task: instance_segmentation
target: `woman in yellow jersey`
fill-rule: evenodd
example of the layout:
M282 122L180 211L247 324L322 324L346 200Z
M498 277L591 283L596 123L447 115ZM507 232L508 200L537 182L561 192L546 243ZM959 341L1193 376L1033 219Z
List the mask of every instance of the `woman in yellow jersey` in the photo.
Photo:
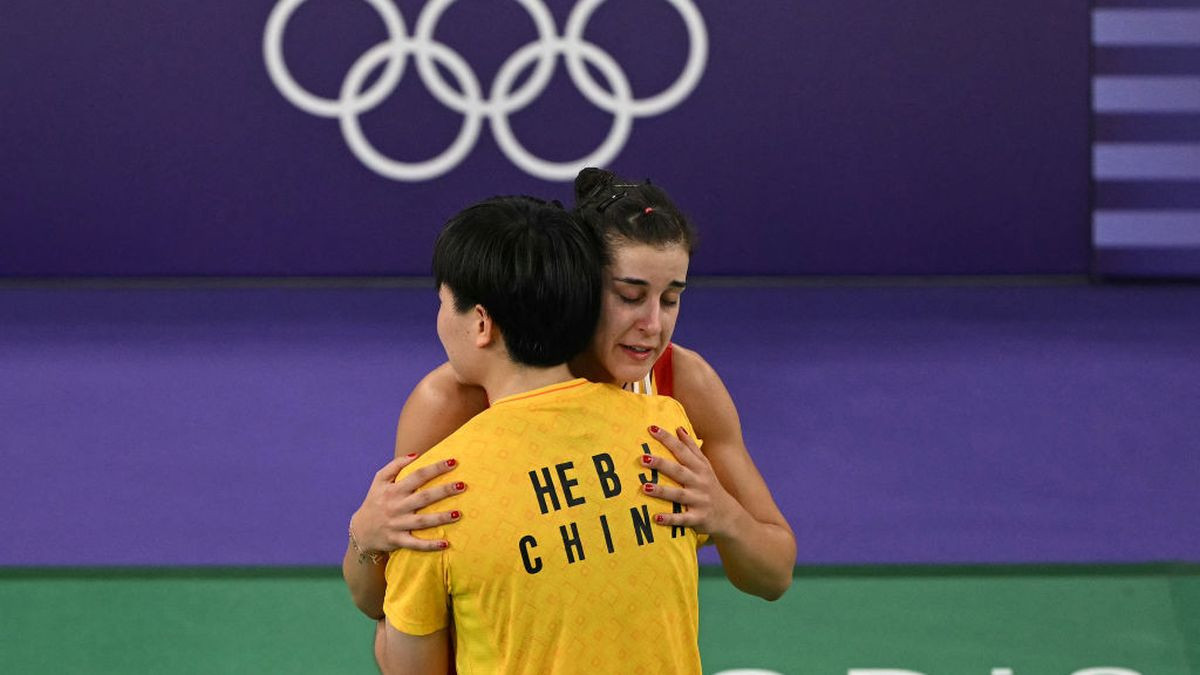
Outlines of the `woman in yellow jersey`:
M690 224L661 189L649 183L631 184L604 170L584 169L575 180L576 214L603 234L610 248L611 263L605 282L600 322L590 350L570 364L574 373L594 381L626 383L628 389L671 396L682 404L704 444L702 453L689 436L659 429L655 435L675 456L671 462L655 456L653 466L680 483L681 489L661 490L646 496L685 504L686 511L675 515L667 503L655 521L661 526L686 525L707 536L717 547L726 576L738 589L773 601L790 586L796 553L794 536L744 445L736 407L717 373L698 353L671 343L695 237ZM398 471L489 405L483 390L460 384L447 363L427 375L410 393L398 420L394 460L378 471L360 508L353 514L343 571L355 603L368 617L382 618L385 552L398 549L435 550L452 545L452 540L421 540L409 532L471 516L453 511L417 515L415 511L469 486L459 482L420 491L424 482L454 469L454 462L428 466L395 483Z

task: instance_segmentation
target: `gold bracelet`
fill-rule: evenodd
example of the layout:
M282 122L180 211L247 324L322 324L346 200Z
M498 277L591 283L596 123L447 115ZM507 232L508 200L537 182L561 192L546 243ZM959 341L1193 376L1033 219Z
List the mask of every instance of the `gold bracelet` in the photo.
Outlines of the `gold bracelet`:
M372 564L379 564L384 558L383 554L379 552L369 552L365 551L359 546L351 527L348 527L349 540L353 548L358 555L358 564L364 564L369 559Z

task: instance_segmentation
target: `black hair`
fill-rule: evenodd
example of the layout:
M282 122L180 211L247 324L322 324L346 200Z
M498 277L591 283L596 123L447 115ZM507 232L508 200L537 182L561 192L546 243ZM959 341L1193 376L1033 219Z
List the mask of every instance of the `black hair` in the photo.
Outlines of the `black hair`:
M504 196L492 198L467 208L449 220L435 243L432 272L438 288L444 283L453 294L456 312L464 312L479 304L485 308L500 331L511 359L517 363L541 368L565 363L585 349L593 336L600 312L601 272L607 262L605 248L596 231L557 204L525 196Z
M574 181L575 199L575 212L584 222L597 230L609 245L623 241L656 246L681 244L691 256L697 243L697 235L690 221L663 190L649 181L634 183L622 178L610 171L590 167L581 170Z

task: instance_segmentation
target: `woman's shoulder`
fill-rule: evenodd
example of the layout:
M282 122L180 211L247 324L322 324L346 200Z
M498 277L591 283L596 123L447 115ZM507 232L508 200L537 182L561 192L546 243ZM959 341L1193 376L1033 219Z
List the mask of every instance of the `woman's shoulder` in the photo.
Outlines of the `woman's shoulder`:
M728 390L714 368L696 351L675 344L673 350L674 390L672 395L682 406L694 425L698 435L707 441L740 438L740 423L736 407Z
M459 387L467 387L459 382L449 362L445 362L424 375L415 389L431 394L452 394Z
M481 388L465 385L460 382L447 362L427 374L411 391L400 413L397 425L395 449L396 456L412 453L422 454L449 436L457 429L487 407L487 395Z
M486 408L488 403L486 393L481 387L464 384L459 381L450 364L446 362L431 371L413 388L405 407L414 407L424 410L436 410L444 412L448 410L468 411L472 414Z
M699 352L673 342L672 349L672 364L674 392L686 395L701 393L716 385L724 386L715 370Z

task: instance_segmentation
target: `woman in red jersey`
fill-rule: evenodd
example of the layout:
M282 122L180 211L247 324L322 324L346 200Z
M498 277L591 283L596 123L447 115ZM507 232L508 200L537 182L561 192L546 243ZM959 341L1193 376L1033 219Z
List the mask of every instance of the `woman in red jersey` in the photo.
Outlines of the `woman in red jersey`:
M679 482L681 489L660 488L647 496L684 504L686 511L673 514L668 506L655 521L661 526L689 525L716 545L726 576L738 589L773 601L790 586L796 553L794 536L745 446L736 407L717 373L698 353L671 343L695 238L691 225L662 189L649 183L631 184L606 171L585 168L575 180L576 214L605 235L610 257L598 329L590 349L570 363L573 373L594 381L619 383L638 393L669 395L681 402L703 443L703 450L687 435L652 429L650 433L671 451L673 461L654 456L652 466ZM398 549L435 550L452 545L447 541L419 539L410 532L470 516L452 512L417 514L418 510L469 486L457 482L421 491L422 484L455 468L447 463L427 467L393 483L399 470L488 406L484 390L459 383L447 363L423 377L407 399L398 421L394 459L377 473L360 508L353 514L343 571L355 603L367 616L382 619L385 552Z

